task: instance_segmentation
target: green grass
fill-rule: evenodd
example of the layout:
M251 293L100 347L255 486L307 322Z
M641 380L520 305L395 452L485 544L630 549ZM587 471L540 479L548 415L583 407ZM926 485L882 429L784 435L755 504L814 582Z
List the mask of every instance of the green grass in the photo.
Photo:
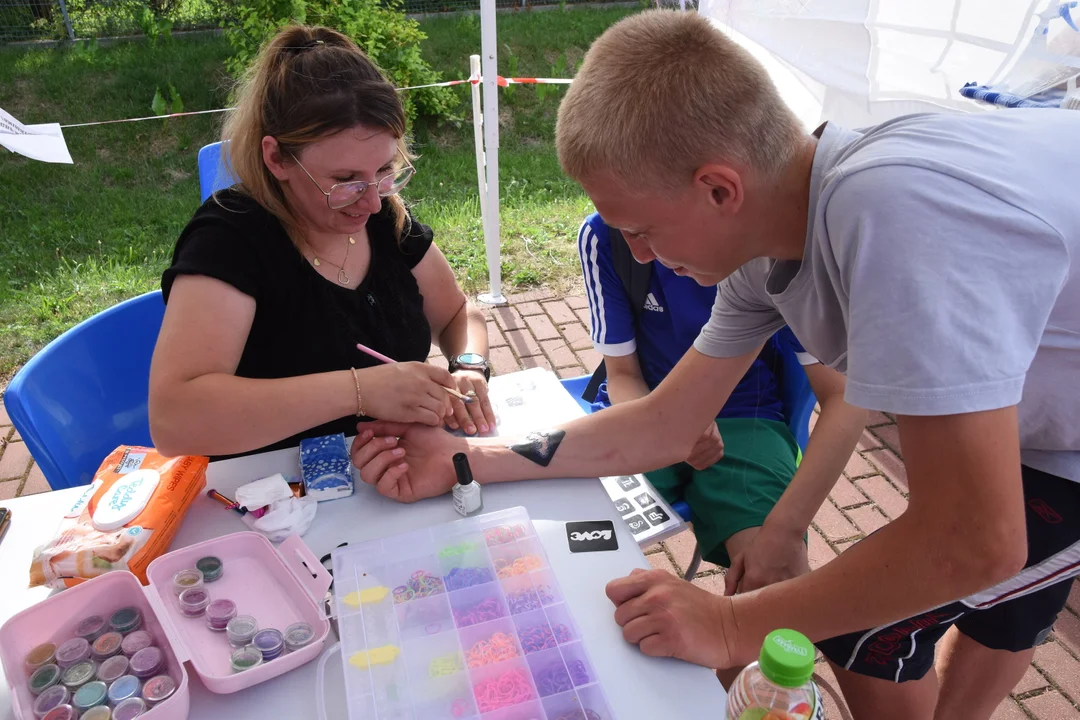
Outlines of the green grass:
M168 265L176 237L198 205L196 154L201 146L217 139L221 116L198 116L178 119L65 130L75 166L44 164L0 151L0 377L0 386L34 352L72 325L121 300L158 287L161 271ZM140 39L97 48L0 49L0 105L24 122L79 122L149 115L155 88L174 84L188 110L223 107L230 83L222 65L230 51L222 37L180 37L155 48ZM578 225L591 206L579 187L562 176L553 146L555 116L563 88L539 100L534 86L524 86L500 95L501 138L500 163L503 275L506 291L542 284L565 288L579 275L574 239ZM419 219L435 228L437 240L468 292L482 290L488 281L479 214L468 88L462 88L462 121L419 126L414 130L419 172L405 194ZM577 8L571 10L499 14L500 68L505 75L514 62L518 76L548 76L562 55L569 75L594 37L632 10ZM424 20L426 58L448 78L467 77L468 54L479 52L479 21L467 14Z

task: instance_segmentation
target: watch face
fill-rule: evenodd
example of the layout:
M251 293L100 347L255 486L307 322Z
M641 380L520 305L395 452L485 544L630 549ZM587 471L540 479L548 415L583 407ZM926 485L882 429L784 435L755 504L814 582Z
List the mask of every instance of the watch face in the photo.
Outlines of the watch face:
M483 365L485 361L482 355L475 353L465 353L457 356L457 364L463 366L474 366Z

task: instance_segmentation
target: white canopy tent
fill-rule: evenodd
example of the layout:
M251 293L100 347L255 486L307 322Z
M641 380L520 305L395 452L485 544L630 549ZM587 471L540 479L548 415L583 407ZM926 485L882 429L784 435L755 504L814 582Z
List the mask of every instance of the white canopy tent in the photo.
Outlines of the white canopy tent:
M1024 98L1080 75L1080 34L1069 23L1069 14L1076 3L1053 0L702 0L700 11L749 47L756 47L786 66L787 73L821 104L821 117L851 127L874 124L908 113L934 111L984 111L992 107L960 96L960 88L970 81Z

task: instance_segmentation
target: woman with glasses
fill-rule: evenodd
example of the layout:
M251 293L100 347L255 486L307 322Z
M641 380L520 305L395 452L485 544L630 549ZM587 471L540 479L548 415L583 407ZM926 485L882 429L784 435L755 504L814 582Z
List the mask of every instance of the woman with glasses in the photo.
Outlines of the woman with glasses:
M262 49L238 89L238 102L226 120L223 134L231 172L240 182L208 199L182 232L161 284L167 307L151 370L149 412L153 442L165 455L194 454L220 457L296 445L304 437L357 432L358 417L452 426L471 434L493 428L494 416L487 398L487 336L484 316L469 303L427 227L412 219L399 194L415 172L405 144L405 113L395 88L351 40L330 29L295 26L284 29ZM433 341L449 360L450 372L425 362ZM392 441L382 455L388 468L402 463ZM396 362L384 363L359 350L359 343ZM472 398L468 404L450 394L451 389Z

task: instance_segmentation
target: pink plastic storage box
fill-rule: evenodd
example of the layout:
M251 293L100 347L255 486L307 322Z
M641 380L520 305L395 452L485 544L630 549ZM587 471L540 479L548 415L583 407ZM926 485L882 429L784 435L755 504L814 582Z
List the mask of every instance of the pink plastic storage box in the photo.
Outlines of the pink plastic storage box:
M166 655L169 673L178 684L176 693L141 716L151 720L185 720L189 715L188 661L209 691L224 694L238 691L281 675L318 657L331 627L321 607L332 578L299 537L290 537L276 550L265 537L252 531L224 536L163 555L151 563L148 569L149 586L143 587L129 571L108 573L60 593L16 615L0 628L0 657L11 694L16 719L34 720L24 658L31 649L45 642L58 643L75 636L75 626L91 614L107 617L120 608L134 606L143 614L143 628L149 631ZM233 599L240 614L254 615L261 629L271 627L284 631L287 626L304 620L316 631L313 643L247 671L234 675L230 663L231 649L224 633L208 629L205 617L187 618L181 614L171 580L177 571L192 567L205 555L220 557L225 569L220 579L206 585L212 597Z

